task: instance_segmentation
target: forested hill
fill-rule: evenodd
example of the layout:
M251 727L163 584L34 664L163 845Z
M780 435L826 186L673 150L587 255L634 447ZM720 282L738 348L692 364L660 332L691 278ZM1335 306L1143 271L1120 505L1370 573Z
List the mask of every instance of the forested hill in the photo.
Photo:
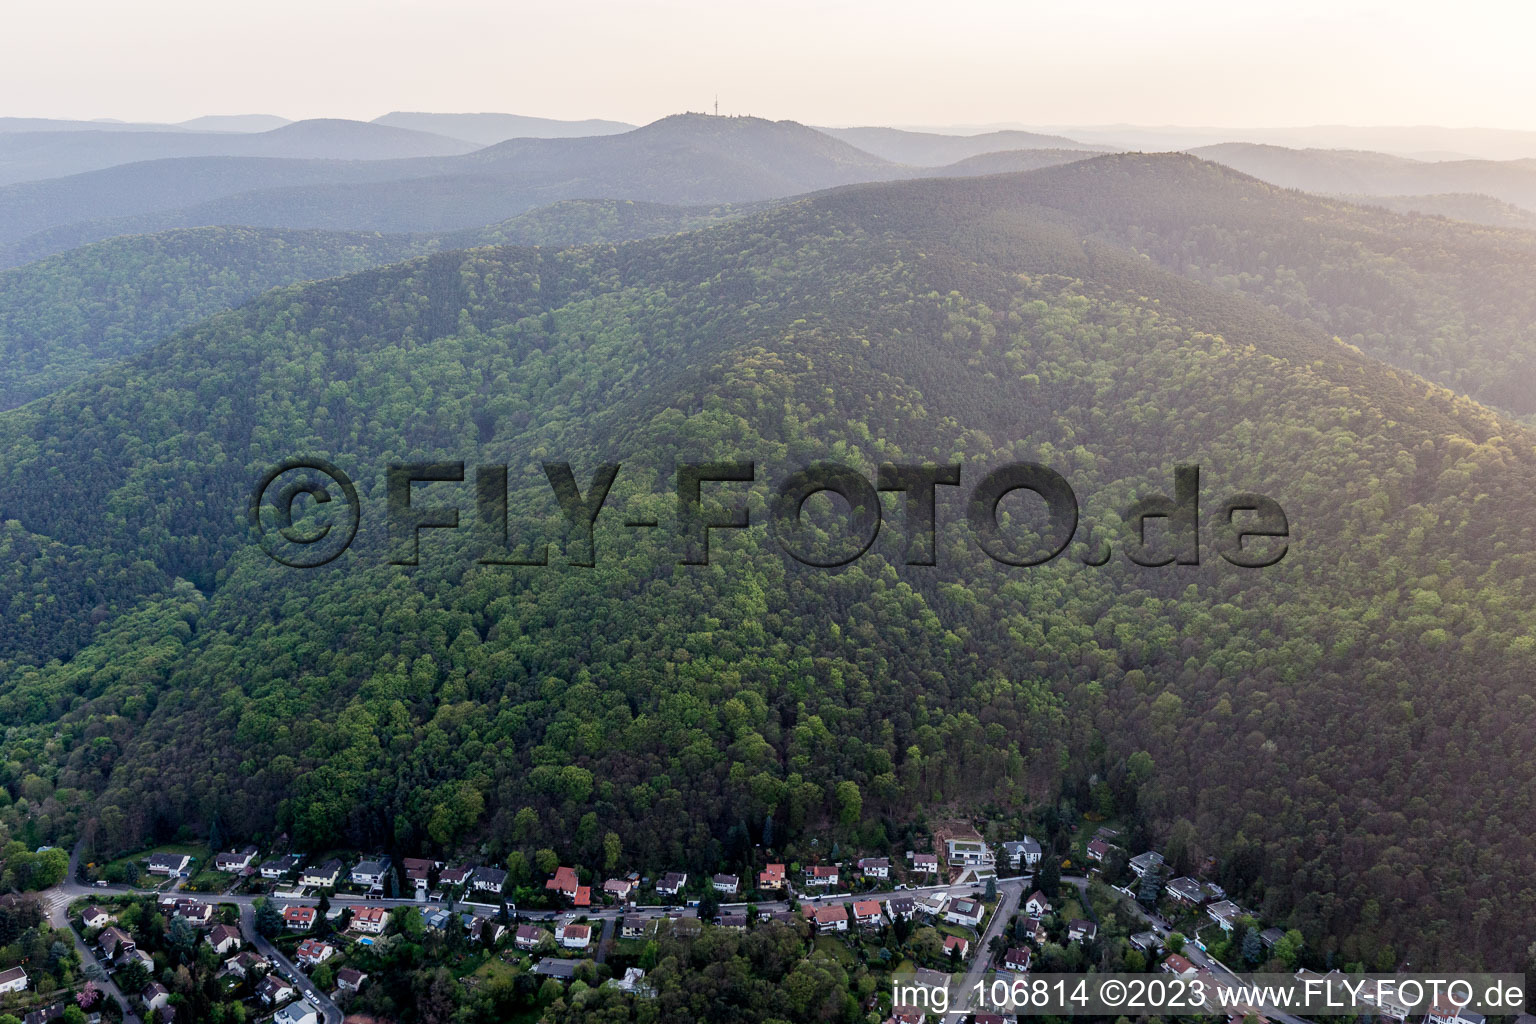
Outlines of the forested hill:
M1020 199L1057 209L1094 234L1129 246L1180 273L1224 289L1240 291L1373 355L1524 418L1536 415L1536 257L1536 234L1432 218L1409 217L1282 189L1194 157L1119 155L1048 169L1021 179Z
M0 272L0 409L21 405L146 348L184 326L240 304L273 287L344 274L451 247L459 248L491 244L566 245L625 240L697 228L735 214L733 207L687 208L614 200L573 200L530 211L507 221L446 236L309 231L231 227L208 227L116 238Z
M0 702L9 737L4 825L38 846L81 827L105 853L217 819L223 836L291 834L305 849L467 850L492 861L547 846L580 863L599 863L610 830L629 864L708 871L744 860L770 820L776 843L884 847L914 815L1099 793L1160 836L1177 827L1242 903L1304 932L1313 947L1384 970L1403 960L1515 967L1533 913L1536 698L1529 687L1536 640L1536 444L1519 426L1248 298L1179 276L1043 204L1032 175L853 186L685 235L584 248L456 251L266 295L54 395L0 416L0 505L10 606ZM773 485L809 462L960 461L965 486L943 496L936 568L906 566L899 505L871 550L841 571L798 567L761 528L714 534L709 567L677 564L675 461L753 458L756 483L710 486L722 503L747 492L758 525ZM1237 569L1206 546L1201 565L1150 569L1128 563L1117 511L1148 492L1172 493L1175 463L1200 463L1203 508L1240 489L1273 495L1290 517L1289 554L1270 569ZM472 485L430 484L427 500L463 508L464 530L426 531L417 568L386 564L382 477L388 462L432 459L509 465L514 541L555 541L546 569L481 566ZM268 466L298 454L322 454L357 478L365 515L357 543L325 569L281 568L254 545L243 517L251 486ZM964 495L992 465L1038 459L1068 476L1083 506L1078 545L1050 565L1024 569L990 561L965 522ZM570 461L584 494L599 462L624 465L598 524L593 569L579 538L566 538L540 462ZM1043 173L1192 175L1191 160L1150 157ZM55 635L68 661L33 667L14 660ZM1116 549L1104 567L1083 564L1105 539Z

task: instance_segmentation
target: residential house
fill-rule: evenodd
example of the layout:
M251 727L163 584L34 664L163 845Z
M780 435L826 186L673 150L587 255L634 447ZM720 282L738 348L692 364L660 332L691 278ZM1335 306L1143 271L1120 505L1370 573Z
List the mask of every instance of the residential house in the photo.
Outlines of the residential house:
M941 891L929 894L918 901L917 909L923 913L936 917L942 916L952 900L949 893Z
M1198 973L1196 968L1187 958L1177 953L1170 953L1164 960L1160 966L1160 971L1172 974L1178 977L1191 977Z
M272 1017L272 1024L319 1024L319 1015L316 1008L306 1001L300 1000L283 1007Z
M1164 864L1164 860L1161 854L1155 851L1147 851L1130 859L1129 867L1139 879L1150 871L1161 868Z
M216 871L232 874L239 874L244 872L251 866L258 854L256 846L248 846L238 851L231 851L218 854L214 860L214 867Z
M296 963L306 966L315 966L321 964L335 954L335 948L320 940L314 939L306 939L298 946L295 956Z
M190 856L182 854L172 854L162 853L153 855L149 858L147 869L150 874L169 876L178 876L186 873L192 861Z
M546 889L556 891L561 895L573 900L579 887L579 878L576 869L562 866L557 869L553 877L546 884Z
M424 920L426 925L434 930L441 931L445 930L453 915L445 909L440 908L426 914Z
M302 932L308 931L313 927L316 920L316 908L307 906L287 906L283 912L283 917L286 928L290 931Z
M104 929L98 938L98 947L106 960L115 963L121 958L131 955L136 949L136 942L125 932L115 926L111 926Z
M1165 886L1165 893L1171 898L1179 902L1194 906L1198 906L1204 903L1206 897L1204 888L1198 880L1188 876L1182 876L1168 882Z
M349 875L350 880L354 885L371 888L383 885L391 866L391 861L388 855L382 855L376 858L363 859L352 869Z
M583 924L567 924L556 926L556 939L562 948L571 949L586 949L591 943L591 927Z
M358 992L367 979L368 975L354 968L348 967L343 967L336 972L336 983L340 991Z
M1485 1024L1485 1017L1472 1011L1458 1008L1453 1004L1435 1004L1424 1017L1423 1024Z
M201 901L188 898L166 898L161 900L161 907L168 912L171 917L183 919L197 928L206 927L212 923L213 905Z
M442 869L439 874L439 884L446 887L455 887L465 884L471 874L473 869L467 866L451 865Z
M379 935L384 932L388 922L388 915L384 907L376 906L361 906L355 905L350 908L352 912L350 924L351 930L368 935Z
M504 890L509 874L504 870L487 866L482 866L474 869L471 873L468 880L469 888L476 893L483 893L500 896Z
M1032 951L1026 947L1015 947L1007 950L1004 957L1003 966L1004 970L1021 974L1029 971L1032 959Z
M336 886L344 866L340 860L332 859L317 867L312 867L304 870L300 877L300 883L305 886L325 888L332 888Z
M168 1005L170 993L165 986L157 982L150 982L139 995L147 1010L152 1013Z
M787 883L786 866L781 864L768 864L765 869L759 873L758 886L759 890L782 890Z
M885 907L887 915L894 921L898 917L911 919L916 909L915 899L909 897L893 897L887 901Z
M617 898L621 901L627 902L635 884L625 879L610 878L604 882L603 887L604 892Z
M992 854L984 842L978 836L973 838L952 838L947 841L947 857L950 865L973 866L981 866L993 863Z
M978 901L969 899L957 899L948 909L945 914L945 919L948 923L978 928L985 913L985 906Z
M270 973L263 978L256 988L256 993L262 1002L268 1006L274 1006L296 997L296 991L292 985L275 973Z
M938 856L934 854L917 853L912 855L912 871L917 874L937 874L939 869Z
M591 907L591 887L587 886L579 886L572 900L573 906L580 908Z
M961 936L951 935L946 935L944 941L944 950L947 957L957 949L961 958L963 958L968 955L969 945L969 940Z
M847 932L849 919L848 909L845 904L839 903L819 908L815 911L814 920L815 927L819 931Z
M806 886L825 887L837 885L839 880L839 871L836 866L828 865L818 865L806 869L805 876L805 882Z
M715 922L717 926L733 930L745 930L747 926L748 920L745 914L739 913L729 914L718 916Z
M880 858L864 858L859 860L857 865L860 873L867 878L886 879L890 878L890 858L882 857Z
M1129 938L1130 944L1136 949L1143 952L1153 952L1163 947L1162 941L1154 931L1145 931L1132 934Z
M625 915L620 921L620 937L627 939L635 939L643 937L646 933L648 926L647 920L639 915Z
M686 884L688 877L686 873L668 872L656 885L656 891L662 895L675 897L682 891Z
M1261 930L1260 939L1265 949L1272 949L1279 940L1283 938L1285 933L1279 927L1272 927Z
M84 928L89 929L104 928L111 920L111 916L102 908L95 906L89 906L81 913L81 920Z
M1028 916L1037 920L1042 917L1052 912L1052 905L1042 892L1036 890L1025 902L1023 908Z
M283 856L264 861L259 868L259 872L264 879L271 880L279 880L299 870L303 865L303 858L297 854L288 854Z
M1097 926L1094 922L1082 919L1074 919L1068 924L1068 942L1091 942L1096 938Z
M861 927L878 927L882 921L882 911L880 903L874 900L862 900L853 902L853 919L855 924Z
M464 913L460 918L466 933L472 942L482 944L489 943L493 945L498 942L507 930L500 922L490 918L478 917L469 913Z
M739 888L739 879L737 875L719 873L713 876L712 881L713 888L721 894L735 896Z
M1109 843L1102 839L1094 839L1087 844L1086 853L1089 860L1096 862L1102 862L1108 854L1111 847Z
M206 936L206 942L222 955L238 949L242 943L241 935L238 929L228 925L221 924L214 927Z
M573 979L580 964L577 960L546 957L534 966L533 973L537 976L551 977L558 980L567 981Z
M247 951L239 954L225 962L225 973L242 978L246 978L254 971L270 969L271 965L265 958L251 951Z
M1026 836L1019 840L1009 841L1002 843L1003 855L1009 866L1016 870L1034 866L1041 860L1042 850L1040 843L1032 837Z
M1025 938L1033 942L1038 946L1043 946L1048 939L1046 930L1042 922L1037 919L1025 919Z
M1230 934L1237 921L1244 913L1239 906L1229 900L1223 900L1206 906L1206 914L1213 921L1225 932Z
M615 978L610 983L621 991L648 997L655 996L654 987L644 982L645 971L636 967L626 967L623 979Z
M916 1006L910 1006L902 1004L893 1005L891 1016L887 1018L884 1024L924 1024L927 1020L927 1014L923 1008Z
M29 979L24 969L20 967L16 967L0 972L0 995L21 993L27 990L29 986Z
M533 925L526 924L517 926L514 938L514 943L517 948L527 951L533 951L548 933L544 930Z
M418 893L426 892L430 886L431 873L437 865L429 859L415 858L402 858L402 869L406 880L411 888Z

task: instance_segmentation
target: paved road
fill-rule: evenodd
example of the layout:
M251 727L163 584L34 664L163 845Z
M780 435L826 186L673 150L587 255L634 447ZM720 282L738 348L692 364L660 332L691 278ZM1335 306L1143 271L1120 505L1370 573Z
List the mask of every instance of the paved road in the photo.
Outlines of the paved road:
M307 999L320 1013L325 1024L342 1024L344 1014L336 1004L324 993L270 942L256 931L254 923L254 907L244 904L240 910L240 928L245 941L256 948L259 953L274 963L278 972L299 990L301 998Z
M140 1019L132 1012L130 1003L121 990L106 972L106 965L100 962L93 951L87 947L69 918L68 907L75 897L67 891L70 887L68 883L76 877L81 846L78 842L72 851L66 883L40 894L51 925L69 932L73 940L83 965L95 964L102 968L103 980L95 982L97 988L118 1002L124 1012L124 1024L141 1024Z
M1018 906L1027 879L1019 878L998 881L998 901L989 924L972 950L972 964L961 985L960 993L969 993L981 982L991 966L990 941L1002 932ZM966 1015L957 1011L949 1013L945 1018L946 1024L960 1024Z

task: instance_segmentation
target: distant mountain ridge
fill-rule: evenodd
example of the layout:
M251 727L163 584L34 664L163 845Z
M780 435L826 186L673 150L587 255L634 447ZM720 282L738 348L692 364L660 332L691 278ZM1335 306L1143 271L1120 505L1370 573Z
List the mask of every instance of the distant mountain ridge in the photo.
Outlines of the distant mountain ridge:
M804 193L836 185L900 177L916 173L797 123L694 115L673 116L623 134L565 139L515 139L458 156L368 161L296 161L219 158L138 163L67 178L0 187L0 264L14 265L116 234L215 224L393 232L461 230L493 223L564 198L611 198L684 205L750 202Z
M819 128L822 132L845 141L865 151L894 162L923 167L947 165L978 156L1006 151L1043 149L1059 150L1107 151L1112 147L1081 143L1068 137L1020 131L996 131L973 135L949 135L911 131L885 127L855 127L851 128Z
M1427 162L1372 151L1301 149L1243 143L1227 143L1189 150L1196 156L1226 165L1276 185L1317 193L1341 195L1405 195L1462 193L1483 194L1536 212L1536 159L1498 161L1474 160Z
M444 113L395 111L374 119L374 123L434 133L488 145L514 138L562 138L614 134L633 130L636 126L628 123L601 119L562 120L503 113Z
M268 130L252 132L177 129L112 131L94 130L62 130L0 133L0 185L29 181L39 181L141 161L210 156L302 159L381 160L465 154L479 147L476 143L401 127L335 119L318 119L287 123Z

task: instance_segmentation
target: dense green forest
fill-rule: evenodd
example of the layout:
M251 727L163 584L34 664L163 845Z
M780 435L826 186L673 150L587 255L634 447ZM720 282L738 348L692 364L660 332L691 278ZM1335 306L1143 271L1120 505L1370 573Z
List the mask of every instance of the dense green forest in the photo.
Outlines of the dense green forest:
M0 717L10 724L0 782L0 824L31 847L80 833L113 852L217 821L224 836L290 835L306 849L476 850L491 860L543 846L580 863L602 863L611 831L627 864L709 871L769 832L883 849L913 817L967 808L1035 806L1107 786L1114 806L1218 859L1236 897L1330 953L1385 969L1409 954L1440 964L1516 965L1536 902L1532 848L1536 630L1536 444L1516 422L1334 340L1319 302L1305 316L1175 273L1138 253L1162 244L1157 211L1134 221L1134 250L1112 239L1116 194L1209 196L1210 169L1184 157L1108 157L1026 175L849 187L682 235L576 248L459 250L268 294L0 418L0 519L7 520L7 633L0 648ZM852 465L872 479L880 462L960 462L965 493L989 467L1021 459L1049 464L1071 480L1083 509L1078 545L1050 565L1014 569L981 554L959 495L942 494L937 567L906 566L898 502L871 551L838 571L798 566L762 528L775 482L820 458ZM1199 566L1133 566L1120 513L1141 495L1171 492L1177 463L1200 464L1204 504L1250 489L1280 500L1291 521L1290 554L1268 570L1238 570L1207 549ZM464 529L425 532L419 567L390 566L383 514L385 466L394 461L508 464L516 540L554 543L548 568L482 565L473 485L431 484L426 496L464 509ZM351 551L318 571L283 569L253 545L243 509L264 469L297 454L321 454L351 473L363 495L363 528ZM754 459L758 479L710 492L750 503L753 530L715 533L710 566L677 564L675 462ZM584 489L601 462L624 465L596 529L595 568L566 530L539 463L568 460ZM1082 561L1104 539L1116 552L1102 568ZM1218 253L1249 251L1208 230ZM1342 206L1340 234L1364 230ZM1020 501L1010 528L1033 521Z

